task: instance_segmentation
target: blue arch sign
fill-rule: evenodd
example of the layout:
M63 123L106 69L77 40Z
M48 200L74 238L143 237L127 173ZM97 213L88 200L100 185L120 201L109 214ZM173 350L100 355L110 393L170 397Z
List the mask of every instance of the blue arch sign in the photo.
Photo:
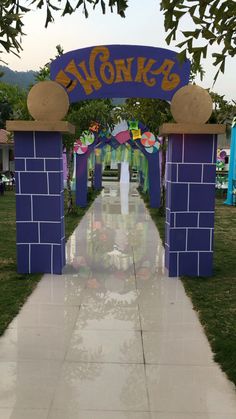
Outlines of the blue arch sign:
M110 45L106 46L97 46L75 50L64 54L51 63L51 79L56 81L64 87L69 95L70 103L88 99L123 97L138 97L157 98L166 100L170 100L176 91L189 82L190 68L190 61L179 62L177 53L173 51L161 48L142 46L120 45Z

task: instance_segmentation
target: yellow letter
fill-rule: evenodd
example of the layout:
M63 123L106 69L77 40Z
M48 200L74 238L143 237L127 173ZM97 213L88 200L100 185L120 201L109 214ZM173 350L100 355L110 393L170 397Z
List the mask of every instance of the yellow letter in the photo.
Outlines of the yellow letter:
M89 72L88 70L85 61L83 61L77 66L74 60L71 60L65 69L66 72L73 74L80 83L84 90L87 95L91 94L95 90L99 90L102 85L98 78L96 74L95 67L95 61L98 55L101 54L100 61L105 62L109 57L109 50L105 47L94 47L91 52L89 60ZM78 67L82 70L84 75L81 74Z
M93 92L93 88L97 90L101 87L101 84L97 78L95 72L93 73L95 74L89 74L88 72L84 61L79 64L85 75L85 79L79 71L76 65L74 60L71 60L65 69L66 72L74 75L80 83L84 89L87 95L92 93Z
M135 59L133 58L128 58L126 59L127 63L126 64L124 59L116 60L114 60L114 61L116 68L116 78L115 83L124 82L132 82L131 67L132 61Z
M114 68L111 62L106 62L102 64L100 70L100 74L103 81L107 84L112 84L114 81L115 73ZM106 67L107 69L107 75L106 72Z
M55 81L57 82L66 88L68 92L70 92L75 88L77 84L77 80L73 80L68 77L63 70L60 70L56 76Z
M156 83L155 77L148 80L147 75L154 63L155 65L156 61L157 60L152 59L148 59L148 61L146 65L145 64L146 58L142 57L138 57L137 70L136 79L135 77L135 82L141 82L143 81L147 86L151 87L155 85Z
M170 73L175 63L175 62L171 60L165 59L162 65L156 70L151 71L151 73L156 75L161 74L164 76L162 81L162 85L161 86L163 90L168 91L172 90L177 87L180 82L180 78L178 74L175 73L171 74Z

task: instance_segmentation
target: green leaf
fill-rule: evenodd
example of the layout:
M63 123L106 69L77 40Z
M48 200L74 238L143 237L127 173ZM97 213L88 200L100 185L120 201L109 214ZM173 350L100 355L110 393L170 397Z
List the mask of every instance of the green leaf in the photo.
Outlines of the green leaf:
M0 39L0 42L1 44L7 52L8 52L11 46L11 44L8 40L8 42Z
M193 5L195 6L191 6L188 11L191 16L193 16L196 10L197 6L198 5Z
M202 19L201 19L198 17L194 15L191 16L194 23L197 24L202 24L203 23Z
M206 6L207 8L207 3L204 1L199 1L199 13L200 19L204 19L202 18L205 16Z
M185 15L186 12L177 11L173 11L173 14L176 18L177 19L179 20L183 15Z
M209 40L213 38L217 38L216 37L214 33L207 29L203 29L202 32L202 34L204 38Z
M207 56L207 50L208 46L206 44L205 47L202 48L202 53L204 60Z
M176 45L176 47L181 48L185 45L187 44L187 40L184 41Z
M85 2L84 3L84 9L83 9L85 16L85 18L88 18L89 15L88 12Z
M102 12L104 15L106 11L106 8L104 0L101 0L101 4Z
M68 1L70 0L67 0L64 10L62 14L62 16L65 16L67 14L72 14L74 10L73 9L71 6L70 2Z
M184 50L179 53L178 54L178 59L180 63L183 63L187 58L187 49Z
M175 32L175 27L168 35L165 39L165 40L167 43L169 45L171 41L176 39L175 34L176 30Z
M189 38L187 41L187 45L190 52L192 48L193 38Z
M49 7L47 7L47 11L46 18L45 26L47 29L48 24L54 21L54 20Z
M183 35L186 37L192 37L196 39L198 38L201 31L200 29L196 29L195 31L182 31Z
M209 13L211 14L209 15L214 15L216 12L217 14L218 6L221 0L215 0L210 8Z
M117 12L120 16L124 18L125 16L125 12L128 6L128 1L126 0L118 0L116 1L117 5Z
M76 6L75 5L75 9L79 8L83 3L84 1L83 0L79 0Z
M37 3L37 8L40 9L41 9L44 4L44 0L40 0L38 4Z

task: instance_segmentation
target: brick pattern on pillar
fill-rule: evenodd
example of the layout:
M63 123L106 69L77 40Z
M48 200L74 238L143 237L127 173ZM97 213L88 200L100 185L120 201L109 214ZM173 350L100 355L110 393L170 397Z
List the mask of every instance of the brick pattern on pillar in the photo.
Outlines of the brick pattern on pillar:
M62 147L62 137L60 133L56 132L15 132L15 161L16 183L16 212L17 234L17 264L19 273L51 273L60 274L65 263L65 242L64 209L63 172Z
M217 136L213 134L171 134L168 141L167 162L166 216L165 263L171 277L186 275L187 276L211 276L213 268L213 245L214 227L215 183L216 171L215 164L216 158Z

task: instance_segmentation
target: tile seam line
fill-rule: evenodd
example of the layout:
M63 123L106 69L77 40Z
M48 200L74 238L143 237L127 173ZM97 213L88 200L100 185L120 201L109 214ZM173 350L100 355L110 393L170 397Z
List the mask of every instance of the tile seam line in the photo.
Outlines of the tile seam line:
M161 366L165 367L192 368L198 369L199 368L215 369L215 368L217 364L213 361L212 363L204 364L184 364L154 363L148 363L144 364L141 362L127 362L112 361L114 362L108 361L101 362L91 361L81 361L69 360L65 360L61 358L62 359L58 359L55 361L61 361L62 366L65 363L70 364L85 365L89 364L116 365L136 365L140 366L143 365L144 367L149 366ZM7 361L10 362L18 362L30 360L34 361L36 359L34 358L24 358L19 360ZM40 358L40 361L46 361L53 360L52 358ZM6 360L0 360L0 364L6 362Z
M47 416L46 419L49 419L51 414L52 408L53 410L53 405L55 398L56 392L58 387L58 383L56 381L54 388L48 408ZM60 365L58 374L58 378L61 377L64 364L64 361L62 360L57 360L60 361Z
M81 308L81 303L79 306L75 306L78 307L77 317L76 315L73 323L73 326L71 327L70 334L70 338L68 342L68 345L65 352L63 362L66 362L66 358L68 354L69 350L69 346L71 343L73 334L75 330L77 321L78 321L79 317L79 313Z
M92 409L77 409L78 412L97 412L120 413L147 413L156 412L153 410L139 410L135 409L129 410L120 409L122 410L100 409L94 409L90 408ZM59 407L56 407L52 410L59 410L62 411L71 409L64 409ZM37 410L37 408L34 409ZM46 408L45 410L47 410ZM158 410L157 412L159 412Z

